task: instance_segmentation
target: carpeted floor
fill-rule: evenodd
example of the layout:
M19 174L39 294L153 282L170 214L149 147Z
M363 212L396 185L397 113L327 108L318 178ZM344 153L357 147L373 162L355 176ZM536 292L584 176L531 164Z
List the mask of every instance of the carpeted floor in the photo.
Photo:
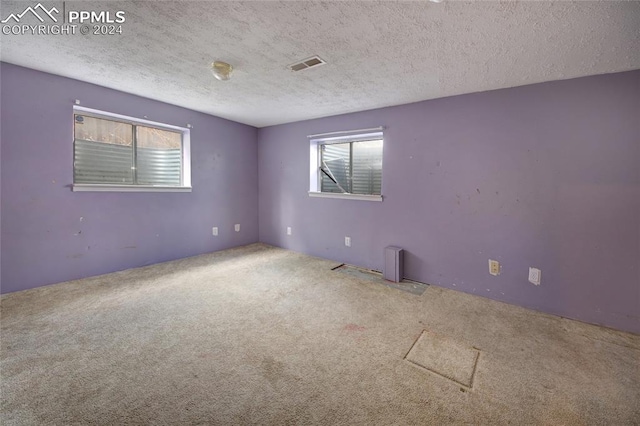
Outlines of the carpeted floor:
M539 313L470 295L431 286L419 296L330 270L336 263L256 243L245 247L2 296L1 303L1 424L6 425L51 424L159 424L263 424L396 425L431 424L640 424L640 337Z

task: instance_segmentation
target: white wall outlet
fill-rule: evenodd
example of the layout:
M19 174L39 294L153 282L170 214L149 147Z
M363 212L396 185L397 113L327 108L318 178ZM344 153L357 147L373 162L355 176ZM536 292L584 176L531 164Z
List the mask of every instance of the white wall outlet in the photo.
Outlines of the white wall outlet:
M541 281L541 270L536 268L530 267L529 270L528 280L535 285L540 285Z
M351 245L351 238L347 236L345 236L345 246L350 247Z
M240 224L235 224L234 226L235 232L240 232Z
M287 233L287 235L292 235L292 231L291 227L287 227L286 231Z
M212 227L212 235L214 236L218 236L218 227Z
M488 264L489 262L489 272L490 274L495 276L500 275L500 264L498 261L489 259Z

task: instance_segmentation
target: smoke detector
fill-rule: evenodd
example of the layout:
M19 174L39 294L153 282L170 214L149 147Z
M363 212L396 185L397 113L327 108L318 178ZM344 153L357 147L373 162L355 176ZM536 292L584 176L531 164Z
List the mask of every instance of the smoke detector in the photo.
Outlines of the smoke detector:
M311 68L319 66L326 64L326 62L318 56L314 56L293 64L287 66L292 71L300 71Z

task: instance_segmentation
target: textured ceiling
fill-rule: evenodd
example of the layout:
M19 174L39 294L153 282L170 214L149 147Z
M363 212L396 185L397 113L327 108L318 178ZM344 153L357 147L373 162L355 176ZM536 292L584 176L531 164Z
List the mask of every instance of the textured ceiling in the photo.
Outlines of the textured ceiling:
M0 60L57 74L171 103L259 127L460 94L568 78L636 69L640 68L640 2L605 1L601 2L536 2L494 1L459 2L446 0L438 4L425 1L399 2L318 2L314 1L202 2L191 1L65 2L66 10L126 11L122 35L1 35ZM235 68L231 81L216 81L208 70L213 59L230 62ZM329 64L295 73L288 70L286 65L317 54ZM1 2L2 19L38 2ZM46 6L62 6L62 2L41 2Z

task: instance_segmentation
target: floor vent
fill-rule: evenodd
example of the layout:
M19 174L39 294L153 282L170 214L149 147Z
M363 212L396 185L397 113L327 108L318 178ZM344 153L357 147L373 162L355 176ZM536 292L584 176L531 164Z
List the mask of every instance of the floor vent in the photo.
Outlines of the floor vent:
M404 279L399 282L392 282L384 279L381 273L376 271L360 268L345 264L341 264L331 269L334 271L346 274L356 278L384 285L384 286L400 290L416 295L422 295L429 285L411 280Z
M324 60L317 56L313 56L302 61L289 65L288 68L293 71L299 71L310 68L315 67L326 64Z

